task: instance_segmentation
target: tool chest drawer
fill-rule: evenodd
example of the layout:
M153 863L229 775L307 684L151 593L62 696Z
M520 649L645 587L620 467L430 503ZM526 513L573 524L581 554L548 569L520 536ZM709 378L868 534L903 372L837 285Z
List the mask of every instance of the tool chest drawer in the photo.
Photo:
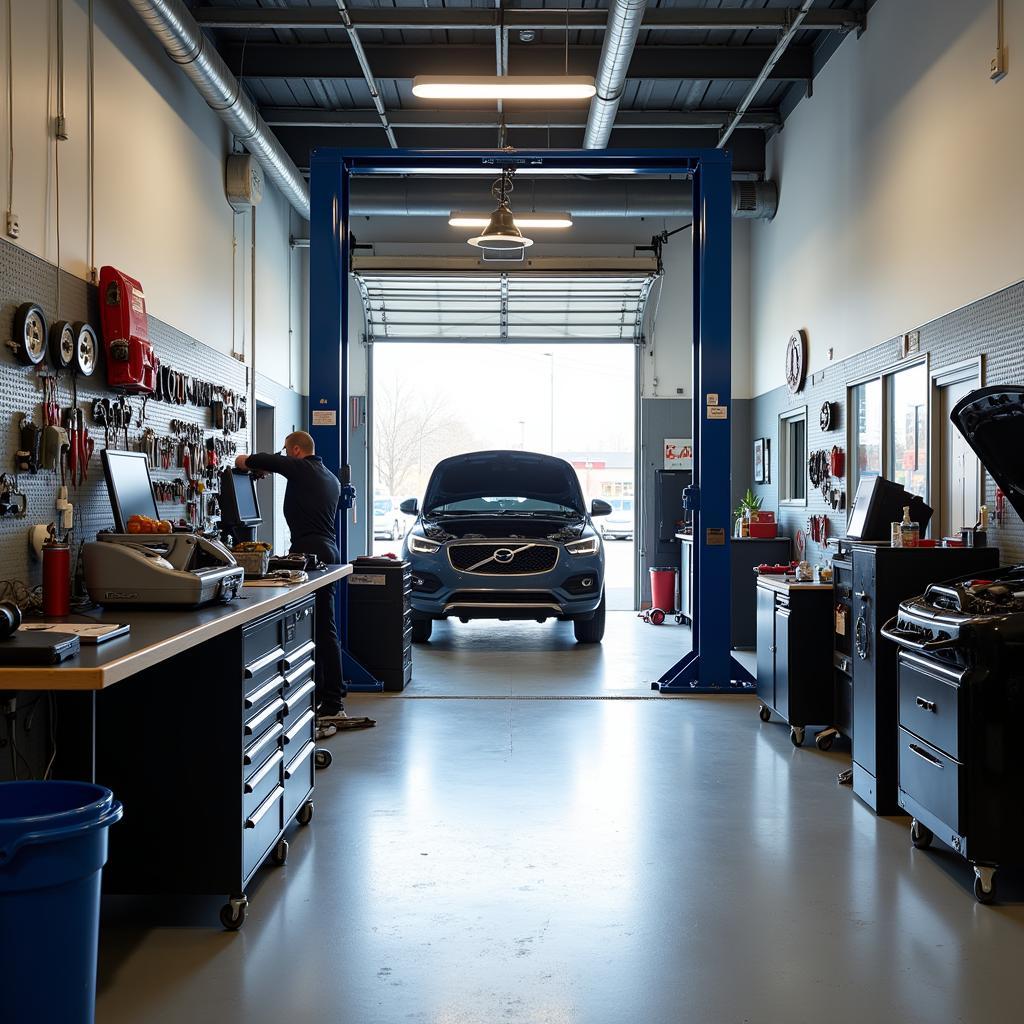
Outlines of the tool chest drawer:
M283 719L287 731L296 718L306 711L314 708L315 690L315 681L310 674L303 681L284 691L285 706Z
M268 753L278 748L280 740L284 733L284 727L278 719L273 725L260 735L256 737L244 748L243 757L243 766L260 764Z
M288 609L282 619L282 630L281 641L286 654L291 655L296 649L308 644L314 639L315 602L313 597L305 600L296 607Z
M278 747L257 767L246 769L247 775L243 788L243 812L246 820L253 815L259 807L281 781L285 753Z
M966 816L962 798L966 793L965 766L902 727L899 732L899 789L959 834L965 833Z
M245 819L243 833L243 874L247 877L258 867L277 840L283 826L282 816L284 789L280 782L276 782L267 796Z
M285 820L289 820L299 809L306 800L313 788L314 780L314 758L315 744L312 738L307 738L305 742L297 746L296 751L287 762L284 768L284 810Z
M963 757L960 734L962 690L958 684L959 673L948 672L941 666L925 661L905 652L901 652L899 658L898 682L899 692L899 724L956 760Z
M247 742L261 736L275 725L281 722L286 706L282 697L277 693L275 698L262 706L245 720L243 727L243 734Z

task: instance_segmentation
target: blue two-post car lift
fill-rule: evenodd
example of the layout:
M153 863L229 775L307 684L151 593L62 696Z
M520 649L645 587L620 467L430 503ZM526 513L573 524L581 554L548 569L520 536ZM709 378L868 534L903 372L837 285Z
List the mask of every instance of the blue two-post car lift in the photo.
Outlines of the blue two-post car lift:
M677 175L693 180L693 481L684 501L694 515L693 647L652 686L664 693L748 693L754 679L731 655L730 529L731 283L731 158L722 150L546 150L542 151L352 150L316 149L311 159L310 349L309 354L310 430L326 465L343 480L343 509L351 509L355 494L349 483L348 385L350 236L349 213L350 182L353 175L492 175L508 166L525 175ZM338 608L343 648L347 637L347 588L342 587ZM374 688L348 657L345 669L353 668L353 688ZM342 561L348 560L347 527L339 520L337 534Z

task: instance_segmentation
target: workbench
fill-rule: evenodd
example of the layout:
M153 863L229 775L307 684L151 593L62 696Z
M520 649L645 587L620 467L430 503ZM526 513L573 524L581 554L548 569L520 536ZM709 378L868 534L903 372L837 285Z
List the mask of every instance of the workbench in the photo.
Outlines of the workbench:
M193 609L107 609L88 616L93 621L130 624L130 633L82 651L59 666L0 668L0 689L53 691L56 698L56 777L88 779L110 788L124 806L124 819L110 831L110 857L104 872L104 892L134 894L228 894L220 918L227 928L240 928L247 911L246 887L267 857L280 865L287 856L286 828L311 821L315 741L315 592L350 575L350 564L310 572L308 582L292 587L246 587L235 601Z

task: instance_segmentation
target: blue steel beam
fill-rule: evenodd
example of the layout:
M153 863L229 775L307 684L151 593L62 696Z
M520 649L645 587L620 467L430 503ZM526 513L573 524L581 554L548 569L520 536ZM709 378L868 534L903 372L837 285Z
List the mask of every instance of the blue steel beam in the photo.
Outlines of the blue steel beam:
M523 177L538 174L674 174L693 178L694 311L693 356L693 394L694 482L689 499L695 510L693 649L653 685L663 693L743 693L754 681L730 654L731 595L729 586L731 345L731 162L728 154L717 150L485 151L320 149L314 152L311 164L310 364L312 431L329 468L342 473L348 465L348 181L350 175L397 174L494 174L498 168L514 166ZM347 558L346 521L337 523L339 550ZM339 602L342 636L346 636L347 601ZM350 493L344 507L352 507Z

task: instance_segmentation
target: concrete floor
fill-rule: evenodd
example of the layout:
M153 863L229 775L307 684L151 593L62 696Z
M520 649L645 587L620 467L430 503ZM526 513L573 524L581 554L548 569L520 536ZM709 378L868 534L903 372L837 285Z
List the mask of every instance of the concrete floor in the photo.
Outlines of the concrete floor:
M834 780L849 754L793 748L783 725L759 723L754 698L532 699L649 696L648 682L685 641L685 629L649 627L625 614L613 616L601 651L575 648L568 625L457 626L438 631L435 643L416 651L416 682L405 695L354 697L349 708L377 717L377 729L334 737L335 766L318 775L315 823L294 833L288 866L263 870L251 889L250 920L237 935L218 930L216 899L145 907L126 901L105 904L97 1020L102 1024L277 1024L283 1022L470 1024L618 1024L860 1022L1003 1022L1017 1018L1017 971L1024 937L1024 883L1002 877L1002 904L983 908L973 901L968 870L950 853L911 850L906 819L877 819Z

